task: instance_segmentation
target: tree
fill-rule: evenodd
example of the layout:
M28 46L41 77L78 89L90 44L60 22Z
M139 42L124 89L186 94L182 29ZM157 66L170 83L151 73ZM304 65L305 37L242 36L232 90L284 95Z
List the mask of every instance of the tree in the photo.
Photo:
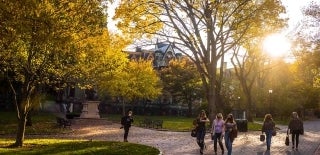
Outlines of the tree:
M136 60L138 61L130 61L126 63L123 67L118 69L111 72L106 72L100 77L101 79L98 85L99 92L102 93L108 94L114 97L120 97L122 101L123 109L123 116L125 113L125 109L124 105L126 101L131 101L134 99L149 99L151 100L156 98L160 95L161 91L160 79L157 73L153 68L152 61Z
M293 45L294 55L296 59L294 66L295 78L294 88L291 96L299 96L299 99L295 100L296 104L297 105L304 108L319 108L318 99L319 94L320 78L319 74L320 72L319 68L320 64L320 42L319 31L320 27L319 25L320 17L319 10L320 6L319 2L313 1L302 10L304 17L293 33L292 36L294 42Z
M209 112L216 112L218 104L219 84L222 84L218 77L218 63L228 51L232 50L233 46L240 45L254 34L264 33L261 30L266 26L284 22L285 20L280 18L279 14L284 12L285 10L280 1L272 0L259 1L245 0L235 0L231 1L221 0L204 0L200 1L186 0L150 0L146 1L136 0L122 0L116 11L115 19L119 21L118 26L124 33L139 34L144 34L155 35L174 40L177 48L186 55L195 63L200 74L203 86L205 90L207 99L209 106ZM163 26L163 29L159 29Z
M178 60L170 61L169 66L160 70L161 79L164 86L164 90L169 92L177 102L187 103L188 107L188 116L192 116L192 112L193 102L196 98L200 98L203 96L202 85L199 73L197 72L195 64L188 59L188 58L185 57L180 60Z
M5 73L14 95L18 121L18 128L15 142L12 146L23 146L24 136L25 132L26 118L32 108L37 106L41 94L40 89L42 85L51 85L67 78L76 78L76 75L81 72L80 68L85 65L81 61L81 57L86 51L81 49L81 41L90 37L101 34L106 25L105 8L102 0L96 0L88 1L82 0L74 2L69 2L68 0L54 1L40 1L25 0L21 1L2 1L0 7L0 36L1 34L0 43L0 70Z
M261 76L260 72L265 72L262 68L264 61L262 60L265 60L260 52L259 48L256 46L252 46L254 47L247 46L247 47L246 51L242 51L243 54L241 56L241 47L238 47L234 49L234 53L231 59L231 63L233 64L235 74L238 79L244 95L244 100L246 101L247 117L249 121L253 121L253 116L255 112L255 107L252 94L253 94L253 90L257 83L257 78L260 73Z

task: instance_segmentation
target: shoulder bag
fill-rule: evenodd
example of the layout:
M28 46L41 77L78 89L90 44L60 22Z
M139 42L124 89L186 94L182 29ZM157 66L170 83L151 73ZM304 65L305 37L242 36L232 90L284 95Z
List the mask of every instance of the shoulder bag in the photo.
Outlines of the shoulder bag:
M260 136L260 141L263 142L265 141L265 136L266 135L262 134Z
M192 137L196 137L197 135L197 129L195 128L191 130L191 135Z
M288 131L287 129L287 134L285 140L285 145L288 146L289 146L289 136Z

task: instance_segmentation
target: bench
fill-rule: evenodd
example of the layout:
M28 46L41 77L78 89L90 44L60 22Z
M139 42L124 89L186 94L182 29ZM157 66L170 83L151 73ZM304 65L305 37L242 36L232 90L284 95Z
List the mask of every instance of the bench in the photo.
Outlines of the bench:
M158 128L156 129L161 128L163 127L163 120L156 120L154 121L153 122L153 128Z
M140 121L139 124L140 127L144 127L149 128L153 127L152 123L153 125L153 121L151 119L147 118L145 118L145 119Z
M139 122L139 126L141 127L152 128L158 128L156 129L161 128L163 127L163 120L152 120L148 118L146 118L144 119Z
M57 124L61 127L65 128L66 127L68 126L69 128L71 126L71 122L68 120L64 118L58 117L56 117Z

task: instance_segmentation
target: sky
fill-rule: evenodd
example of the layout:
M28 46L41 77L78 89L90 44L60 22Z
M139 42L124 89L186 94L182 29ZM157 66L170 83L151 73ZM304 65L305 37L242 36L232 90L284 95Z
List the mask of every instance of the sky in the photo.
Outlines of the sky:
M312 1L318 1L316 0L281 0L284 6L286 7L287 11L287 16L289 19L288 24L289 24L287 29L284 29L284 33L289 33L301 20L303 18L301 9Z

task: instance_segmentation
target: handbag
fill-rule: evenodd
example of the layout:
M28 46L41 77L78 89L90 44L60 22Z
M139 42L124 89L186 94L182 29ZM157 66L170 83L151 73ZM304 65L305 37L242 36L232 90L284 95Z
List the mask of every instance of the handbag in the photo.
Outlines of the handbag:
M304 135L304 129L301 129L299 132L300 135Z
M236 126L234 126L230 132L230 138L233 139L237 138L238 134L238 130Z
M272 129L272 136L276 136L277 133L275 128L273 131Z
M287 146L289 146L289 137L290 136L286 135L285 144Z
M264 142L265 138L265 136L266 135L262 134L260 136L260 141L263 142Z
M192 137L196 137L197 135L197 129L195 128L191 130L191 135Z

